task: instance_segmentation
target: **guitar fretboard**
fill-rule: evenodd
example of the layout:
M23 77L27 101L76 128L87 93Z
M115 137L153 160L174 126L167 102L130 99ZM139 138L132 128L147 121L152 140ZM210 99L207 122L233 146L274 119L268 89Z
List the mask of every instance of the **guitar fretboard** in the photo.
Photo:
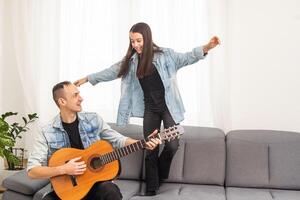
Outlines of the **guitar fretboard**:
M142 149L146 147L146 139L142 139L144 140L139 140L139 141L121 148L120 148L108 153L101 156L102 164L103 165L112 162L112 161L120 159L120 158L128 155L134 152Z
M168 140L173 139L183 133L183 129L181 128L182 129L178 131L178 126L174 126L164 130L160 133L159 133L155 136L149 137L145 139L141 140L138 141L134 143L118 149L115 149L114 151L104 154L99 157L92 159L91 164L94 168L98 168L104 165L119 159L122 157L126 156L134 152L145 148L146 146L146 142L153 138L159 138L162 140Z

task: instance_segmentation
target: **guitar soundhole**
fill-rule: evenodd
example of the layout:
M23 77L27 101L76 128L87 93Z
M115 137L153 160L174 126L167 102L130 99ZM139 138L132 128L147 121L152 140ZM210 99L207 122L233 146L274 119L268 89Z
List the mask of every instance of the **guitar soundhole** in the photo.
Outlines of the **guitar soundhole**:
M101 158L97 157L95 157L91 159L90 166L94 169L96 170L97 169L101 167L102 166L102 162Z

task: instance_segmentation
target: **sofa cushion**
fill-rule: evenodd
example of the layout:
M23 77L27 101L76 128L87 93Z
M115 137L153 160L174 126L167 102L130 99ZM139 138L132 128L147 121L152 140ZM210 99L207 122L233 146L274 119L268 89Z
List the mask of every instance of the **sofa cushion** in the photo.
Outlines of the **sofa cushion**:
M35 193L33 197L33 200L42 200L40 199L47 200L56 200L58 198L53 189L51 183L48 184Z
M269 159L270 187L273 188L297 189L300 189L300 134L298 133L299 138L289 142L285 143L274 143L269 145Z
M49 183L49 180L47 179L30 179L27 175L27 171L24 169L19 172L15 173L15 174L8 177L3 181L3 186L8 189L14 191L22 193L28 195L32 195L37 191L48 183Z
M131 198L131 200L142 200L146 199L151 200L201 200L226 200L224 187L220 186L199 185L191 184L183 184L169 183L165 183L163 184L162 184L156 196L147 197L143 197L137 196ZM143 184L143 189L145 186L145 184Z
M2 200L31 200L34 198L30 195L25 195L21 193L16 192L11 190L8 190L4 192L2 198Z
M267 187L269 182L268 169L269 165L268 160L268 145L264 144L249 142L227 138L227 152L226 185L229 186L262 187Z
M252 199L259 200L271 200L275 199L278 200L299 200L300 198L300 191L290 190L283 190L263 189L249 188L245 188L227 187L226 190L226 196L227 200L254 200Z
M276 131L266 130L236 130L228 133L226 137L227 141L227 149L226 184L227 186L248 187L261 187L268 188L291 189L300 189L300 134L295 132Z
M300 190L297 191L293 190L270 190L271 193L273 197L273 199L280 200L299 200L300 198Z
M225 135L222 130L215 128L184 126L185 133L180 140L180 146L172 162L169 178L165 181L170 182L193 183L206 184L211 184L224 185L225 173L225 158L226 154L225 149ZM144 161L142 151L140 151L121 159L122 167L122 172L119 178L122 179L133 179L138 180L142 172L141 163ZM136 125L128 125L125 127L119 127L114 124L110 124L111 128L127 136L137 139L143 139L143 133L142 126ZM159 150L162 150L163 146L162 144ZM144 173L143 177L145 177Z
M180 140L180 146L172 162L169 178L165 182L177 182L186 183L205 184L209 184L224 185L225 173L225 159L226 155L225 148L225 135L223 131L219 129L214 128L196 127L188 126L184 126L185 133Z
M265 189L245 188L227 187L226 190L226 196L227 200L273 200L272 195L268 189Z
M134 196L137 196L140 192L141 183L139 181L131 180L115 180L114 182L119 188L122 194L123 198L123 200L127 200Z
M144 153L143 150L141 150L131 154L120 159L121 163L121 173L118 178L120 179L124 179L139 180L141 177L142 173L142 169L143 157ZM125 127L119 127L112 123L108 123L111 127L111 128L128 137L130 137L134 139L143 139L143 131L142 126L129 124Z

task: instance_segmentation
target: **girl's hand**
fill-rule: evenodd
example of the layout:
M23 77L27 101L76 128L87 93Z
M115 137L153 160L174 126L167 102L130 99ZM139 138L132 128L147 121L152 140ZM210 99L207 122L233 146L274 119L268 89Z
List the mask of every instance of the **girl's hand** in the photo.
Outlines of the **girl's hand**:
M221 43L220 42L220 41L218 37L216 36L215 36L211 38L209 42L205 45L204 44L203 49L204 53L206 53L211 49L212 49Z
M85 78L82 78L78 80L75 81L74 84L75 85L78 87L87 82L88 81L87 77L83 77Z

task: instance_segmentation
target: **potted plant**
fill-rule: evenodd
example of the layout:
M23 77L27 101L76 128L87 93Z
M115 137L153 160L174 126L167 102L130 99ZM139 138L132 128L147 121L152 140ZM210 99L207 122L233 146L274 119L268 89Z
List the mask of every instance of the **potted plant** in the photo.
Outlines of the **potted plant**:
M22 138L21 133L29 130L28 125L36 120L38 117L36 113L28 114L25 118L24 116L22 117L23 121L22 124L21 124L17 122L10 123L6 120L11 116L15 116L19 113L15 112L7 112L3 114L2 114L0 118L0 157L2 157L6 159L8 165L8 169L11 170L15 170L15 166L20 165L21 161L13 152L13 148L16 142L17 138L21 139Z

